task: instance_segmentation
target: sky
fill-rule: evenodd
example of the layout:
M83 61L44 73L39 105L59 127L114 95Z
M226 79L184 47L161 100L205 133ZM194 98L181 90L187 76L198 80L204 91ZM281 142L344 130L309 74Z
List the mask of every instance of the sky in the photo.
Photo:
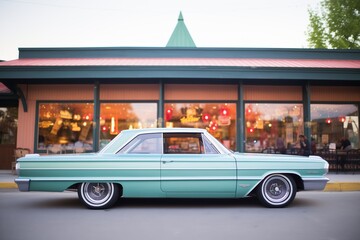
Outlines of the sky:
M18 48L57 47L165 47L176 25L180 11L182 11L185 23L197 47L226 47L249 48L308 48L306 33L309 20L308 13L308 8L318 8L320 0L173 0L48 0L0 0L0 60L7 60L18 59Z

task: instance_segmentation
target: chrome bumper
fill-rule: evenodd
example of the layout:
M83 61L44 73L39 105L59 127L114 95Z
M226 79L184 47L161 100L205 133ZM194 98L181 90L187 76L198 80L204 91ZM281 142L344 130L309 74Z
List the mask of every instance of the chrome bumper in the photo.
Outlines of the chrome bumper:
M326 185L329 180L328 178L324 177L323 178L319 178L303 179L304 186L304 190L308 191L323 190L325 189Z
M15 178L15 182L18 186L19 191L29 191L30 185L30 179L21 179L17 178L16 180Z

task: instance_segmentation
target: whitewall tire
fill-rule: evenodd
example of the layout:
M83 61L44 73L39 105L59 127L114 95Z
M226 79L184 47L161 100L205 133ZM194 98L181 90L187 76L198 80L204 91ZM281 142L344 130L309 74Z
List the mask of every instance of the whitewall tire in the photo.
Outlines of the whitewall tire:
M260 184L257 189L257 195L261 203L267 207L278 208L284 207L290 204L294 200L297 190L296 184L291 176L280 174L273 174L266 177Z
M91 209L104 209L108 208L112 206L116 203L119 198L120 193L119 188L116 184L110 183L100 183L86 182L79 185L78 190L78 195L81 202Z

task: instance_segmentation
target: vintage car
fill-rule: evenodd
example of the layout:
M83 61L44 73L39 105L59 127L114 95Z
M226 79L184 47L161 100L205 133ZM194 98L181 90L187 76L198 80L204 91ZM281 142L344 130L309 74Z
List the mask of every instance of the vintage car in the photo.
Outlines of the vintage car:
M102 209L111 207L120 197L129 198L239 198L251 196L257 196L262 204L268 207L284 207L290 204L298 191L307 190L323 190L328 180L325 176L328 171L328 163L318 156L298 156L239 153L234 153L226 148L204 129L169 128L154 128L156 129L124 130L98 153L66 155L41 156L37 154L31 154L19 159L16 165L17 172L20 176L15 180L20 191L43 191L60 192L66 190L77 190L79 198L83 204L92 209Z

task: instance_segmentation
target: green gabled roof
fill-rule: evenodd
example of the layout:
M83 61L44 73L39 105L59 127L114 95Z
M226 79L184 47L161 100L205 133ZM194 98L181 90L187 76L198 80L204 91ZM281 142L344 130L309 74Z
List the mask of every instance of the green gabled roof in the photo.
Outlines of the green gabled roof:
M196 46L184 22L184 21L181 11L178 20L178 22L166 46L167 47L196 47Z

